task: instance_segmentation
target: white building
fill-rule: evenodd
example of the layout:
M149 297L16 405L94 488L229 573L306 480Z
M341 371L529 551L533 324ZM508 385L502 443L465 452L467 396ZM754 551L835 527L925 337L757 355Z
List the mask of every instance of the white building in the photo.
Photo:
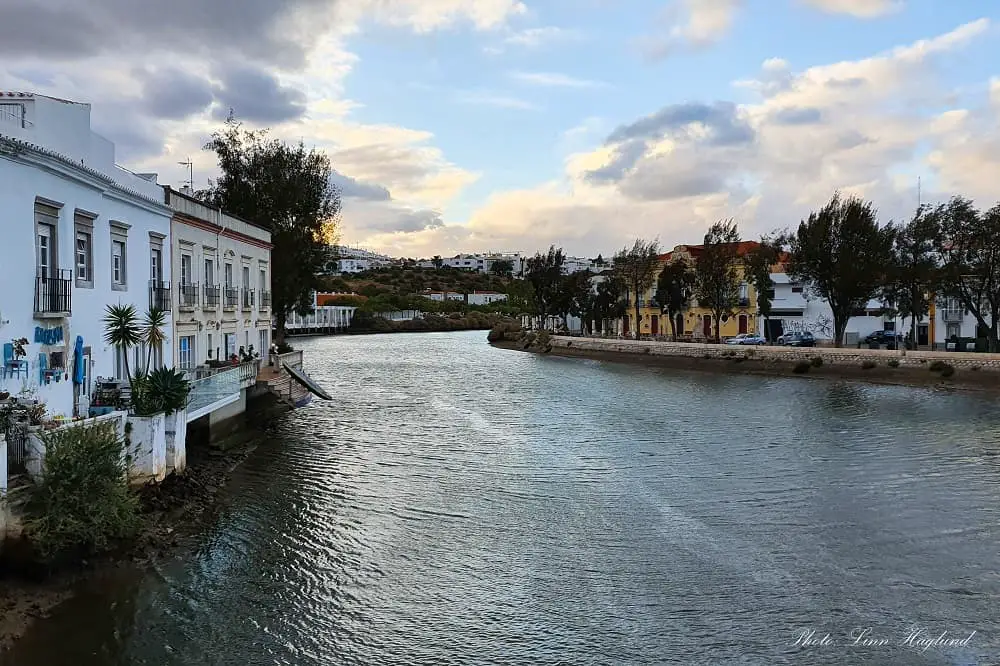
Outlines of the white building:
M0 262L4 267L4 286L0 300L0 326L4 343L2 390L12 394L33 391L51 415L85 414L96 376L124 378L124 359L104 341L103 317L107 304L133 305L141 317L164 293L152 287L170 279L170 266L164 261L171 215L154 174L137 175L115 165L115 145L90 130L90 105L26 93L0 92L0 204L5 220ZM23 357L13 357L14 339L27 338ZM132 370L145 360L140 349L130 361ZM154 362L171 360L155 349Z
M326 333L342 331L350 327L356 307L352 306L327 304L329 300L342 296L354 296L346 294L318 294L314 292L312 296L312 312L304 316L298 314L294 312L290 313L286 322L286 332L291 335L297 335L313 333Z
M337 258L332 261L330 271L336 274L352 274L387 266L392 265L395 261L389 256L360 248L354 248L346 246L334 246L334 250Z
M177 367L188 370L212 361L224 361L251 347L266 361L271 339L271 240L269 231L248 221L230 215L168 187L164 187L165 200L174 212L170 233L171 267L175 278L173 286L174 361Z
M832 340L834 336L833 313L827 301L809 293L803 285L795 282L785 273L772 273L771 278L774 283L774 294L770 319L774 338L781 332L809 331L819 340ZM883 306L879 300L870 300L863 312L850 318L845 331L845 344L854 344L876 331L887 330L897 330L905 334L910 330L909 320L882 316ZM765 331L764 318L759 316L757 331Z
M457 292L429 291L425 291L421 295L431 300L439 302L443 302L447 300L461 301L465 301L465 295Z
M507 300L507 294L493 291L474 291L466 296L466 300L469 305L486 305Z

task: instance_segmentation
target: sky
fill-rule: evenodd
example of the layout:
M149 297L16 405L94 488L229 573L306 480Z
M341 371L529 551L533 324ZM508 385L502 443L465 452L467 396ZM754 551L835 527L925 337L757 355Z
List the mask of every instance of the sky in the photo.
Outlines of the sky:
M166 6L146 0L0 0L0 90L31 91L93 104L93 128L116 143L119 163L178 187L188 176L182 161L193 160L196 189L218 173L213 154L201 148L231 109L246 124L329 153L342 198L341 241L397 256L417 258L477 251L538 251L554 244L577 256L609 255L639 237L659 240L664 247L699 242L709 224L734 217L745 239L792 226L839 190L874 200L883 221L905 219L918 206L961 194L988 208L1000 197L1000 4L983 0L283 0L174 0Z

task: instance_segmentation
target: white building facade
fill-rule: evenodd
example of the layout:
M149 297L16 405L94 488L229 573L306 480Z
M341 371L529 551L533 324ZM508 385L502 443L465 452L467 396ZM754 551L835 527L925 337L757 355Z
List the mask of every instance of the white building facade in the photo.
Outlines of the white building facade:
M162 192L173 213L170 235L170 264L173 277L172 293L174 335L173 358L176 367L187 371L214 362L226 362L243 350L247 354L252 349L266 361L271 341L271 240L269 231L165 186Z
M334 246L334 250L336 257L331 263L330 272L337 274L352 274L392 265L394 263L391 257L361 248L354 248L346 246Z
M132 305L140 316L165 297L160 285L171 280L167 257L171 215L154 174L138 175L116 166L114 144L90 130L90 105L25 93L0 92L0 202L6 220L0 256L5 278L0 303L0 323L3 352L2 392L34 394L52 416L86 415L96 376L124 378L124 357L104 342L103 315L108 304ZM129 360L132 369L144 364L149 357L138 348ZM152 364L171 364L169 355L153 349Z

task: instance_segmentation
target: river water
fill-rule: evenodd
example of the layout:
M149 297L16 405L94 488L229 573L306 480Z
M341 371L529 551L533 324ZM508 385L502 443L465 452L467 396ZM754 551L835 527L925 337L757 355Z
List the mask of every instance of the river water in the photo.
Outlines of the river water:
M976 396L795 378L716 375L534 355L489 347L478 332L323 338L303 341L309 371L337 398L277 418L257 451L237 470L217 519L188 538L177 557L154 568L91 582L47 620L38 623L2 661L19 666L290 664L1000 664L1000 456L997 401ZM923 637L969 638L960 646L922 648L905 640L915 627ZM819 645L800 645L807 631Z

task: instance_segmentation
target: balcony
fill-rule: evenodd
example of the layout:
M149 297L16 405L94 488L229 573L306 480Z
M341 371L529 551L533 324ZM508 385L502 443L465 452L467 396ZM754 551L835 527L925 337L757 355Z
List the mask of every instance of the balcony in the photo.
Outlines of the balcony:
M260 303L259 305L261 310L268 310L271 306L271 292L267 291L260 291Z
M738 306L742 307L746 307L749 306L750 302L749 298L742 296L738 298Z
M223 295L224 299L223 304L225 311L231 311L236 310L239 299L239 291L236 287L226 286L223 291Z
M210 310L215 310L218 308L220 300L220 287L217 285L205 285L203 289L203 299L202 303L203 309Z
M252 310L254 305L255 299L255 291L251 289L242 289L242 310L247 311Z
M180 282L178 285L178 305L180 310L194 310L198 304L198 285L195 283L188 283Z
M36 276L34 307L35 317L46 318L65 317L71 314L71 300L73 277L72 270L58 270L54 272L57 277L48 277L41 275Z
M158 309L169 313L171 309L171 291L169 282L159 281L151 281L149 289L149 305L151 309Z
M964 310L960 308L956 309L952 308L941 310L943 321L949 323L961 323L964 318Z

